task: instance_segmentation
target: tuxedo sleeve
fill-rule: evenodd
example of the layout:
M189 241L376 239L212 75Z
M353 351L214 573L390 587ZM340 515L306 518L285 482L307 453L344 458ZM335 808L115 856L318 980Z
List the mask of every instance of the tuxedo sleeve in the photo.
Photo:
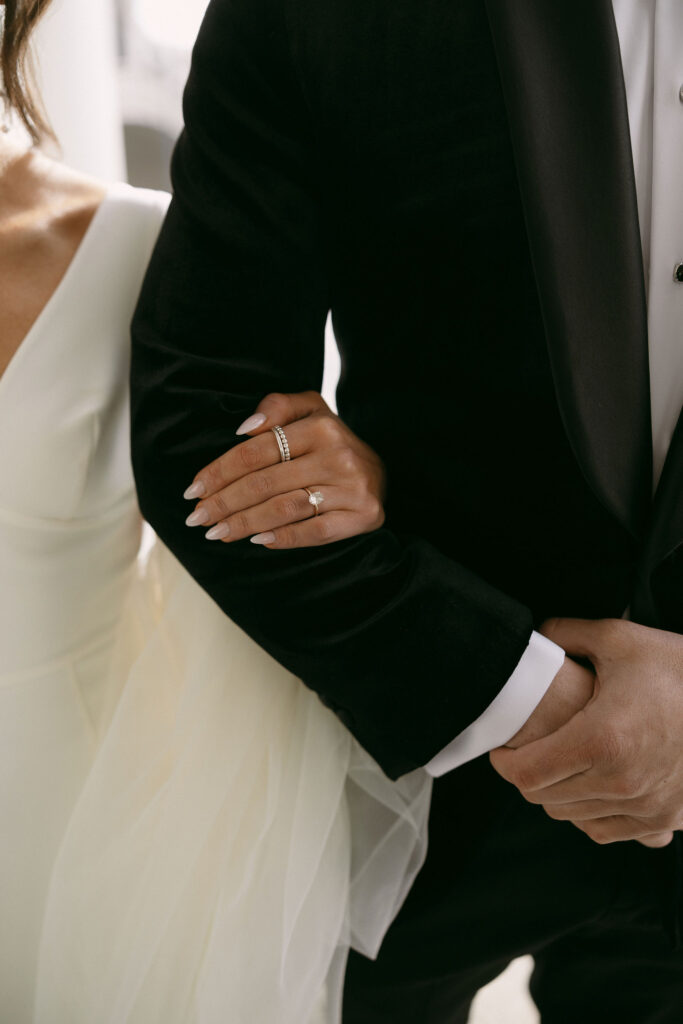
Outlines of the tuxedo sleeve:
M172 158L174 196L146 277L133 324L132 395L133 463L142 511L166 544L232 620L313 690L333 709L392 778L425 764L486 709L511 675L527 647L532 629L531 612L420 538L396 535L390 528L323 547L277 552L247 543L212 544L183 524L189 508L181 495L199 469L238 441L234 430L268 392L320 389L324 354L324 326L330 302L321 196L324 171L287 33L282 0L212 0L200 33L185 94L185 128Z
M507 743L522 727L542 700L565 660L564 650L544 636L534 631L523 655L509 679L484 712L469 725L425 766L429 774L438 777L481 755Z

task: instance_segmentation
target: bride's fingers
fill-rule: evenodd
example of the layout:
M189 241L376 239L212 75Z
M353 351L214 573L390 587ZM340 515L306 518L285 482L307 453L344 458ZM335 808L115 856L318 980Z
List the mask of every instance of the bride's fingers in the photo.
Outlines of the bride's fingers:
M253 414L246 419L237 429L237 435L249 434L253 435L269 429L276 425L284 426L314 413L322 411L332 414L329 407L320 394L312 390L299 393L271 393L261 400Z
M208 540L218 540L229 543L315 517L315 511L306 489L300 489L280 495L253 507L237 512L213 526L206 534ZM318 507L324 509L354 511L354 494L346 489L326 485L321 492L310 486L309 491L313 494L322 494L322 500Z
M359 528L359 515L351 511L331 511L295 524L263 532L251 538L252 543L262 545L272 550L282 550L325 545L367 532L374 527Z
M281 458L278 443L271 429L265 428L258 435L237 445L200 470L184 494L186 499L206 499L247 475L281 463ZM323 448L327 438L332 432L332 418L319 416L300 420L287 426L286 434L292 461L318 448Z
M280 463L245 476L200 502L186 520L186 524L192 527L213 525L239 512L261 504L270 499L310 485L311 481L331 482L338 486L343 485L334 469L326 467L326 459L316 454L310 454L286 463Z

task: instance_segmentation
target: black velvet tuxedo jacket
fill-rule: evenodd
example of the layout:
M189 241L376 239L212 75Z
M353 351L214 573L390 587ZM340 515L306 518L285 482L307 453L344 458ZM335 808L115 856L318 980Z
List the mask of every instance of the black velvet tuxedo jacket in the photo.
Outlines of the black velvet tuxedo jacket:
M332 707L392 777L424 764L488 706L521 658L533 627L549 616L619 617L630 603L633 618L661 628L683 630L683 423L679 424L660 485L653 501L646 303L627 112L618 40L609 0L212 0L200 35L185 96L186 127L172 161L175 194L145 281L133 328L133 460L143 512L160 535L225 612ZM322 548L273 553L250 544L210 544L183 524L189 508L181 496L198 469L236 442L235 429L267 392L321 388L324 322L330 308L343 361L339 414L385 461L388 473L387 526L371 534Z

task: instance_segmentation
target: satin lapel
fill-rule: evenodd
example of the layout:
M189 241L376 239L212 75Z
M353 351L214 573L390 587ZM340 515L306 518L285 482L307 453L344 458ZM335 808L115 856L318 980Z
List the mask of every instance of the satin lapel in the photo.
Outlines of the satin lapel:
M485 0L502 80L558 401L570 442L587 481L603 503L636 536L642 531L651 496L652 465L646 306L634 176L621 59L611 0L573 0L559 4L550 0Z
M683 560L671 558L675 553L683 550L683 412L672 440L655 497L652 519L639 564L635 588L630 607L633 620L652 626L683 630L683 598L681 573Z
M655 498L653 521L650 533L650 564L653 569L683 543L683 413L681 413L669 450Z

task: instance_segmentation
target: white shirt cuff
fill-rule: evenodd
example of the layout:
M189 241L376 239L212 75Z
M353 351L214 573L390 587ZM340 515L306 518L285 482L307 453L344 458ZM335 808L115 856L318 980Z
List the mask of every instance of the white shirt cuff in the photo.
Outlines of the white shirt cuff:
M481 755L507 743L526 722L542 699L563 663L565 655L564 650L550 640L534 631L527 647L512 675L492 702L481 715L425 766L430 775L438 777Z

